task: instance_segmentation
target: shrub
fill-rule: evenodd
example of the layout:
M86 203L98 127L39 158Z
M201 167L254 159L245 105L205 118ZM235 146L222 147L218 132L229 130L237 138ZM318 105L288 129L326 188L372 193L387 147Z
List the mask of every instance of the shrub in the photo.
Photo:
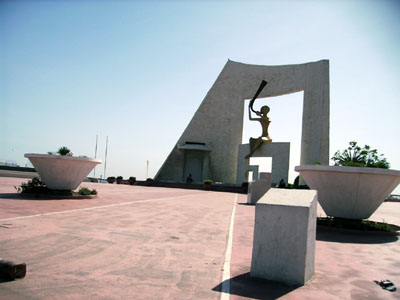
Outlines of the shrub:
M107 182L112 184L113 183L115 182L116 178L113 176L111 176L107 178Z
M62 146L64 147L60 147L57 152L59 154L63 156L68 155L72 155L70 149L66 148L68 147Z
M129 177L129 181L128 179L130 185L134 185L136 181L136 177L131 177L133 176Z
M354 230L367 231L376 231L391 232L395 232L399 231L400 227L399 226L386 223L382 222L376 222L368 220L357 220L340 218L330 217L317 217L317 224L323 226L338 228Z
M16 188L17 192L22 193L46 193L48 190L46 186L39 178L36 177L26 183L22 183L20 187Z
M213 180L209 179L207 179L202 182L205 184L213 184Z
M91 190L90 189L85 187L81 187L78 192L78 195L97 195L97 191L95 189Z
M370 146L366 145L362 148L356 144L358 143L352 140L349 144L350 145L346 150L342 151L337 151L331 159L333 160L336 166L348 166L363 167L380 168L387 169L391 166L383 156L383 154L379 155L376 149L371 149Z
M292 184L288 183L286 187L288 189L295 189L295 188L294 184Z

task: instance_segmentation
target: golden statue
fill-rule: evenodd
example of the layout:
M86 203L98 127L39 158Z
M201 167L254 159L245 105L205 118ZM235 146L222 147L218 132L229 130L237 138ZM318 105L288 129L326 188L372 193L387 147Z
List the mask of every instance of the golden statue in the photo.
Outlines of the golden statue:
M250 144L250 153L244 158L249 159L259 147L264 143L269 142L273 142L269 135L268 130L269 124L271 123L271 119L268 116L270 109L268 106L261 107L260 111L255 111L253 108L254 101L265 86L267 82L263 80L258 90L253 98L249 104L249 120L254 121L259 121L262 127L262 135L257 138L250 138L249 142ZM253 111L260 118L253 118L251 111Z

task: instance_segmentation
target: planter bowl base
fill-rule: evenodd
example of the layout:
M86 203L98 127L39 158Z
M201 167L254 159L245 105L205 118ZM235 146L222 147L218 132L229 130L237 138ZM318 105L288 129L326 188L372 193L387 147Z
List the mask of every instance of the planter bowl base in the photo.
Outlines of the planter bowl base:
M332 166L310 165L297 166L295 169L304 179L310 188L318 191L318 200L325 213L329 216L350 219L366 219L370 217L383 202L386 198L397 186L400 182L400 171L394 170L371 168Z

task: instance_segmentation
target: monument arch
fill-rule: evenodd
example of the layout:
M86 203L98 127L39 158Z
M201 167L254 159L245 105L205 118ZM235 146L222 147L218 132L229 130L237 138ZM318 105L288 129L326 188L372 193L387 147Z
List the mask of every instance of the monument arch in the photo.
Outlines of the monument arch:
M268 82L268 86L260 93L259 98L278 96L303 91L303 108L300 164L312 164L319 162L329 164L329 60L324 60L302 64L274 66L251 65L228 60L224 67L176 144L155 177L156 180L165 181L185 182L185 176L189 171L187 166L192 164L201 169L196 171L202 178L194 178L194 182L209 179L226 183L236 183L237 170L238 148L242 141L244 101L251 98L263 79ZM200 151L197 155L192 151ZM191 162L190 157L197 160Z

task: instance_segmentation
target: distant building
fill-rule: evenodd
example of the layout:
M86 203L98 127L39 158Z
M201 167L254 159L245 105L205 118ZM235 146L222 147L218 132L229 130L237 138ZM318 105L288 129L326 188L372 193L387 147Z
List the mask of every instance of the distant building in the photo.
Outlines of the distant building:
M2 161L0 161L0 166L18 167L21 167L15 162L17 161L8 160L4 162Z

